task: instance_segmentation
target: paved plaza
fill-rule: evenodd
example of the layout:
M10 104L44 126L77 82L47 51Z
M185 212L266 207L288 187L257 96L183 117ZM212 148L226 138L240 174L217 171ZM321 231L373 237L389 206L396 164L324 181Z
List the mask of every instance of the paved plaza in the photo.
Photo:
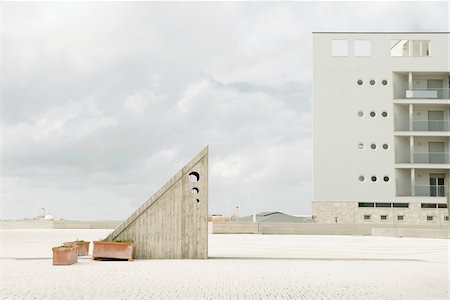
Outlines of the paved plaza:
M112 230L66 230L48 229L36 230L24 229L20 230L1 230L0 274L1 275L1 299L247 299L448 299L449 279L449 241L441 239L392 238L363 236L305 236L283 235L209 235L209 260L137 260L133 262L113 261L94 261L88 257L79 259L77 264L70 266L52 266L51 247L66 241L77 239L94 240L104 238Z

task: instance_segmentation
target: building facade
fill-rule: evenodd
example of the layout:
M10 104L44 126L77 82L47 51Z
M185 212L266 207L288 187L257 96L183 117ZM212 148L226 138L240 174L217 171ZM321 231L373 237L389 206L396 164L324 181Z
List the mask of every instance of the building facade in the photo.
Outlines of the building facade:
M319 223L448 225L448 214L446 193L448 189L450 162L450 96L449 33L313 33L313 97L314 159L313 218Z

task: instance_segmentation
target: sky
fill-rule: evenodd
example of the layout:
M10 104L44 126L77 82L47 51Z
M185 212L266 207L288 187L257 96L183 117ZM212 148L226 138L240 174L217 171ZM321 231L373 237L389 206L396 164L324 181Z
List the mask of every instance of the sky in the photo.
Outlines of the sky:
M1 92L0 121L1 187L0 218L7 219L38 217L42 208L55 217L83 220L118 220L126 218L205 146L209 144L209 214L242 215L265 211L279 211L298 215L311 214L312 188L312 31L449 31L448 2L414 2L88 2L1 2Z

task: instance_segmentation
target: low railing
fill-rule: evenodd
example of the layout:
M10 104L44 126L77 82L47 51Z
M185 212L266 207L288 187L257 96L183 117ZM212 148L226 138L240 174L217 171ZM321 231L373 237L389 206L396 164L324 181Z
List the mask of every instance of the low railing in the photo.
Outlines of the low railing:
M450 163L450 153L446 152L428 152L426 153L414 153L414 163L420 163L439 164L446 164Z
M405 95L407 99L449 99L449 88L427 88L423 89L414 89L406 90L406 95Z
M424 120L422 121L413 121L413 130L416 131L450 131L450 121L448 120Z
M446 196L447 186L439 185L432 185L430 186L415 186L415 196L419 196L438 197L444 197Z

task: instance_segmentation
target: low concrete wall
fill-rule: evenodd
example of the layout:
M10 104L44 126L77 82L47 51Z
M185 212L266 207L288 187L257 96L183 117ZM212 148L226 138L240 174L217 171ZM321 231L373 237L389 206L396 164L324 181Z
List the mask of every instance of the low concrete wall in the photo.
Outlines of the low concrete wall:
M55 220L51 221L39 220L26 220L22 221L0 221L0 229L114 229L118 227L122 221L75 221Z
M318 235L373 235L373 229L390 229L390 225L376 224L366 224L362 225L344 224L329 224L307 223L279 222L247 223L242 223L229 222L225 223L210 223L210 233L217 234L285 234ZM423 233L422 237L427 237L427 231L434 237L436 232L444 229L437 225L422 226L424 225L403 225L398 227L402 229L417 230Z
M22 221L0 221L0 229L27 229L31 228L36 229L52 229L53 227L53 221L37 220L33 221L29 220L26 220Z
M405 237L428 238L442 238L446 239L450 238L450 234L449 229L438 229L416 228L372 228L372 235L375 236L401 237Z
M258 224L260 223L246 223L223 222L219 223L211 223L212 225L212 233L215 234L255 234L259 233Z

